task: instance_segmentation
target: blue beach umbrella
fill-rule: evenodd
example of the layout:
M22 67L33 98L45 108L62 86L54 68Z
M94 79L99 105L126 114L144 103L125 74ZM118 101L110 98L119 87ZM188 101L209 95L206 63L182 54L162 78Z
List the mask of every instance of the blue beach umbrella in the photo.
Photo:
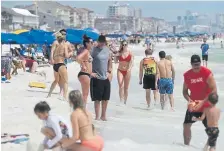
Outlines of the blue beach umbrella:
M5 44L31 44L32 42L28 39L26 37L11 33L1 33L1 42Z

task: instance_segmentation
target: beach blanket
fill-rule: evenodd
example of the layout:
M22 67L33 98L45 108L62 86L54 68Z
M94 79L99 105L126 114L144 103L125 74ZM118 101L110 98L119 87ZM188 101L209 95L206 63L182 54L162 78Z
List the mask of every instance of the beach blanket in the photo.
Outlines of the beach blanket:
M12 134L5 133L1 135L1 144L12 143L18 144L22 142L30 140L29 139L29 134L14 134L16 135Z

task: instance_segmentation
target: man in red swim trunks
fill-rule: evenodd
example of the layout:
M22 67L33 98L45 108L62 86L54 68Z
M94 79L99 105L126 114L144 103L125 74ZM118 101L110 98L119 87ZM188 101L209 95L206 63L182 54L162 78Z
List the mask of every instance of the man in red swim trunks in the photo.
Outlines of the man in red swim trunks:
M184 143L185 145L189 145L190 144L191 136L191 125L196 121L192 121L192 117L199 117L203 114L203 109L210 106L209 102L207 101L210 93L216 93L217 89L215 80L211 71L205 67L201 66L201 60L199 56L197 55L192 55L191 60L192 69L191 69L184 73L183 94L184 98L189 102L187 103L194 102L195 102L199 100L202 101L202 106L197 110L192 111L188 109L187 109L183 126ZM206 118L203 122L204 126L207 127L207 123ZM190 90L190 94L189 96L188 90Z

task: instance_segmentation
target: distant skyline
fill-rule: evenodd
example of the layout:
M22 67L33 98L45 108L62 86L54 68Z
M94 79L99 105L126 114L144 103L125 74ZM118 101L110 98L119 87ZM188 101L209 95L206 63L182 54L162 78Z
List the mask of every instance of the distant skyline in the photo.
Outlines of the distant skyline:
M187 10L189 10L193 12L197 12L200 14L206 14L210 16L214 21L215 17L215 14L220 13L224 13L224 1L203 1L205 2L199 1L163 1L165 2L157 1L159 2L153 1L121 1L123 2L118 2L122 4L128 3L133 8L141 8L143 17L155 17L167 20L168 21L175 21L177 20L177 16L184 16ZM72 7L77 7L88 8L94 11L95 13L99 14L106 15L106 13L108 6L114 3L116 1L57 1L60 3L64 5L68 5ZM16 5L26 5L33 4L33 1L2 1L1 3L3 7L7 7L10 8ZM99 5L101 9L99 9Z

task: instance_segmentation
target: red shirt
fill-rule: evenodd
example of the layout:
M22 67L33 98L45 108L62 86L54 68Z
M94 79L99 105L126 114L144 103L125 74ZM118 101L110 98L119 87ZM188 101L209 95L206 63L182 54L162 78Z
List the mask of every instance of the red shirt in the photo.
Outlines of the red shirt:
M207 80L210 75L211 74L212 74L210 70L204 67L201 67L200 71L197 73L193 72L193 70L191 69L184 73L184 81L186 85L190 91L190 97L192 101L199 100L203 100L208 96L211 91L207 83ZM202 112L205 107L209 107L210 105L210 104L207 100L200 110L197 111Z

